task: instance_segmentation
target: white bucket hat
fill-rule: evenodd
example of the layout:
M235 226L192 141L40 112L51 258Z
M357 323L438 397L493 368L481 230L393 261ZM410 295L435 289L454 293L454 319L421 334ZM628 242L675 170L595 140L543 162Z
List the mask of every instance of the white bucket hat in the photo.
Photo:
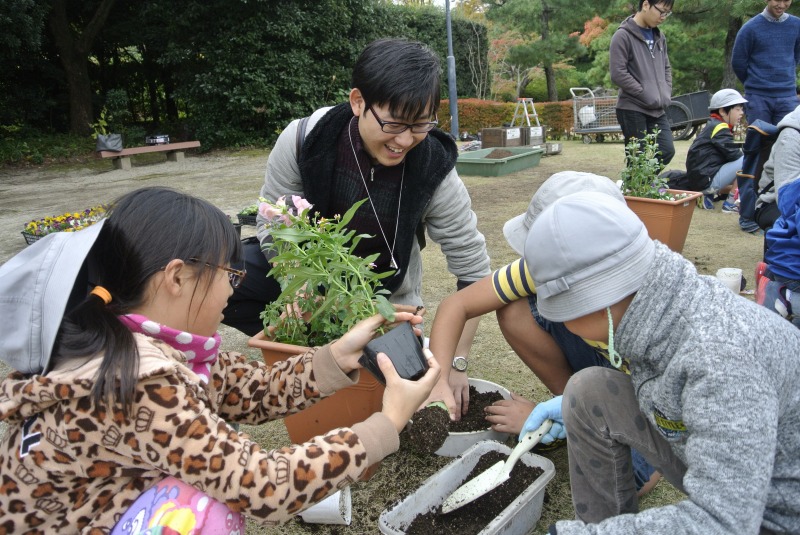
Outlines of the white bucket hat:
M712 111L740 104L744 104L748 102L739 92L733 89L728 88L717 91L711 98L708 110Z
M584 192L570 195L557 200L536 218L526 240L524 256L537 290L537 305L542 316L551 321L561 322L573 320L617 303L641 288L655 257L655 245L642 222L624 203L607 194L595 192Z
M14 369L27 374L43 373L48 370L55 340L74 286L80 299L88 293L88 279L82 267L105 222L105 218L87 228L76 232L59 232L51 234L34 243L13 257L0 267L0 314L4 319L0 324L0 359Z
M511 247L520 255L524 255L524 248L529 229L536 218L544 209L558 199L567 195L583 191L595 191L605 193L615 197L624 203L624 198L619 188L610 178L590 173L574 171L562 171L552 175L541 185L533 196L525 213L516 216L505 223L503 229L504 236Z

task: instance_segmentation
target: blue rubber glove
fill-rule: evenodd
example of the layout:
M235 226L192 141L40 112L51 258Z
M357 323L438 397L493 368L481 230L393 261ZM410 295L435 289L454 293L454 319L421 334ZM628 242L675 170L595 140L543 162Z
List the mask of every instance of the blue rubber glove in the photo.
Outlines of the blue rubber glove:
M566 433L562 417L562 396L557 396L547 401L538 403L526 420L519 435L520 441L527 432L537 430L547 418L553 420L553 424L548 433L544 435L540 442L543 444L548 444L558 439L566 439Z

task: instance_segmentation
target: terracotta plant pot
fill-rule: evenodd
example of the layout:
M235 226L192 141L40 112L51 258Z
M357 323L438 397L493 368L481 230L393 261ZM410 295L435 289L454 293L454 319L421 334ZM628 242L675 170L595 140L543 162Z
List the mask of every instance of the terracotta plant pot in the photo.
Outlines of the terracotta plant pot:
M681 253L685 243L697 199L703 192L668 190L672 193L678 194L685 193L689 196L673 201L624 196L628 207L641 219L648 231L650 237L663 243L677 253Z
M287 417L284 420L291 441L297 445L317 436L322 435L333 429L341 427L349 427L368 418L372 414L381 410L384 387L373 375L362 370L358 384L343 389L300 412ZM265 362L270 365L286 358L306 352L309 348L276 342L268 340L262 331L248 340L248 345L261 350ZM370 478L379 465L375 463L365 474L362 479Z

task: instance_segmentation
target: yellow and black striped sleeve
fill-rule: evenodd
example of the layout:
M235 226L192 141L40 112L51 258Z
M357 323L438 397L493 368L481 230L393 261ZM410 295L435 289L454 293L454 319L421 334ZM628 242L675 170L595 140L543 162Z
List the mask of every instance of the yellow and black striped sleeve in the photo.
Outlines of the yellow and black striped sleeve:
M502 302L507 304L516 300L536 294L534 282L528 270L524 259L521 258L495 271L492 275L493 287L498 297Z

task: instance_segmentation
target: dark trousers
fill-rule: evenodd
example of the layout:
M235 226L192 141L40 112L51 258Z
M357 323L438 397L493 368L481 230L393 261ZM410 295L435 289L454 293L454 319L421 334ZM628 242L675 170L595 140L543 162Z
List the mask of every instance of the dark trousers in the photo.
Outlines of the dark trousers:
M245 267L247 274L242 284L235 290L223 312L224 318L222 323L238 330L250 336L254 335L263 330L263 323L259 316L267 304L277 299L281 292L279 283L267 275L271 267L262 252L258 240L253 237L243 242Z
M675 154L673 137L666 113L658 117L653 117L640 112L629 110L617 109L616 112L618 122L622 130L626 146L633 139L642 139L646 134L651 132L657 126L660 131L657 140L659 149L662 154L658 157L664 166L669 165Z

